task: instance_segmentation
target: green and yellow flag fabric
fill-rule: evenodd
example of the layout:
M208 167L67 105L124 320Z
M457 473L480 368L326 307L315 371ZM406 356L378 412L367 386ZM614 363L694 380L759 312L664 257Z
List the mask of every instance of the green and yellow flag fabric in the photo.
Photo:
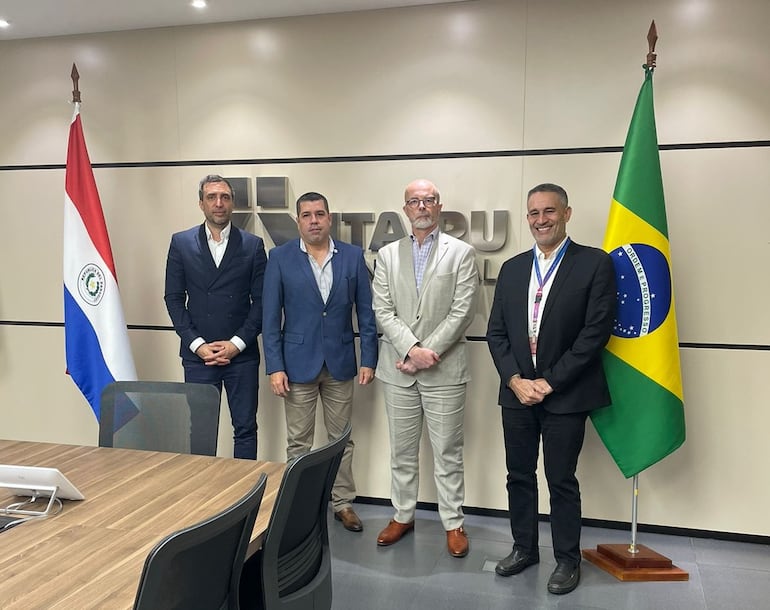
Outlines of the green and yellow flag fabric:
M667 224L654 112L652 69L645 66L645 79L638 97L624 147L610 211L603 247L612 257L616 271L618 298L616 319L611 338L604 352L603 359L612 399L612 406L594 411L591 416L595 428L621 471L628 479L675 451L685 440L684 409Z

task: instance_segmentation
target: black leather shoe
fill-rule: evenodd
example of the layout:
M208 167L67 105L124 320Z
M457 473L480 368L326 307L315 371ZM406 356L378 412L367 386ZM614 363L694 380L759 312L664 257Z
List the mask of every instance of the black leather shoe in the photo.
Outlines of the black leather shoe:
M526 568L539 562L539 554L530 555L525 553L522 549L514 548L511 554L498 562L495 568L496 574L506 577L518 574Z
M559 562L549 579L547 587L549 592L553 594L560 595L570 593L578 586L580 579L580 564L574 565L567 563Z

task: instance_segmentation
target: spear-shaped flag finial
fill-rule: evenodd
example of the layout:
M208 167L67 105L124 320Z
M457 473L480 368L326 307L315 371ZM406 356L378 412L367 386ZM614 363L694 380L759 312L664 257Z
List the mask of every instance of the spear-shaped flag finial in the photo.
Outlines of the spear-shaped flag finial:
M71 74L71 76L73 83L73 87L72 96L73 94L72 103L80 103L81 101L80 92L78 88L79 74L75 63L73 63Z
M647 36L648 46L649 50L646 59L645 68L653 71L656 66L656 58L655 47L658 37L655 21L652 20Z

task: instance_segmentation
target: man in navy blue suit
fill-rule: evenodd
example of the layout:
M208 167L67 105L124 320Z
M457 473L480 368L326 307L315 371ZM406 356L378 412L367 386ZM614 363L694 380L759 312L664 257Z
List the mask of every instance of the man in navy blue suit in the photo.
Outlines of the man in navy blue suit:
M300 237L271 250L265 274L263 305L263 342L267 372L273 393L284 398L288 443L286 456L289 460L310 451L313 443L317 399L320 394L328 440L338 438L351 418L353 398L353 379L358 375L358 384L365 385L372 381L377 361L377 330L372 308L370 280L361 248L330 238L331 218L327 199L319 193L311 192L300 196L297 202L297 220ZM356 494L352 471L353 443L351 439L346 446L332 492L332 503L336 519L348 530L360 532L363 527L351 504ZM354 305L360 334L361 369L357 369L352 319Z
M199 187L199 205L205 217L203 224L173 235L168 253L165 286L165 302L174 327L181 340L180 354L184 369L185 381L211 384L226 390L234 432L234 458L256 459L257 446L256 425L259 355L257 336L261 333L262 310L262 288L266 258L262 239L232 226L231 219L234 203L234 194L231 184L219 175L208 175L201 180Z

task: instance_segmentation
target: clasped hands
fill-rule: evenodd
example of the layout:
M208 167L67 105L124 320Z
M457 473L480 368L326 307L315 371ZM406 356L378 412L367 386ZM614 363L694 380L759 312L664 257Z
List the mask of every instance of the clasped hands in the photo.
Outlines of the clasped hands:
M408 351L407 355L408 359L404 360L400 360L396 362L396 368L402 373L410 375L414 375L420 370L427 369L440 362L440 356L434 351L430 349L415 345Z
M509 381L508 386L515 394L522 405L531 406L541 403L545 397L553 392L553 389L547 381L543 378L538 378L534 380L524 379L518 375L514 375Z
M205 366L227 366L240 352L237 346L229 340L223 341L216 341L209 343L205 343L198 347L196 353L204 362Z

